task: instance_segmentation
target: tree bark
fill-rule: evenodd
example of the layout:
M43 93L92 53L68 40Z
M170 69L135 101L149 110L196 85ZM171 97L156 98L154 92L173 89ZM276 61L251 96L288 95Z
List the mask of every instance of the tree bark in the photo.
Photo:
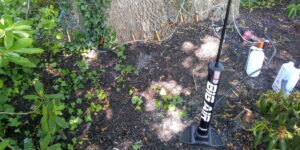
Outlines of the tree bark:
M225 12L227 5L227 1L221 0L112 0L111 7L108 12L109 16L108 15L107 25L112 27L117 34L117 38L119 42L123 42L130 41L134 39L139 40L152 40L156 39L156 32L159 36L163 40L171 36L174 31L175 25L186 23L191 23L189 24L198 23L195 18L198 18L200 22L206 19L219 19L225 16ZM234 17L237 17L239 13L239 0L233 0L231 12L231 17L233 12L235 13Z

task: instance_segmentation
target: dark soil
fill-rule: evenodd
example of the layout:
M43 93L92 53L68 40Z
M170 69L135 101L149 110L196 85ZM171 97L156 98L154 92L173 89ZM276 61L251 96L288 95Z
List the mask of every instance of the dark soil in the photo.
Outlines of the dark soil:
M114 81L118 74L113 68L116 62L116 56L107 51L108 54L99 53L100 61L93 65L106 64L106 72L101 80L103 86L109 94L110 108L102 114L95 115L93 121L89 124L84 126L82 139L86 143L78 147L81 149L132 149L132 144L139 144L141 149L202 149L199 147L193 147L179 142L178 137L183 129L191 123L195 121L199 121L199 115L203 104L206 81L207 70L207 66L211 59L199 59L195 54L196 52L203 43L203 38L208 35L216 38L216 36L212 29L210 21L206 21L196 25L188 25L181 27L173 37L168 41L164 42L160 45L146 44L129 45L126 50L127 56L126 64L130 64L138 68L139 76L129 76L124 87L118 92L116 91L117 85ZM246 130L252 125L243 123L242 118L245 109L253 110L255 117L258 113L255 103L261 93L271 89L272 84L281 65L289 61L295 62L296 66L300 68L300 39L299 24L296 20L292 21L287 19L284 14L285 6L277 6L271 9L255 10L251 13L246 10L241 10L240 16L237 20L237 24L242 31L249 30L253 31L257 36L264 37L265 29L274 42L278 51L268 68L263 70L259 77L251 78L238 87L221 101L216 104L216 110L212 119L212 126L217 129L226 145L227 149L253 149L252 133ZM244 71L249 45L242 42L233 25L231 23L228 30L221 60L225 66L225 70L222 76L220 88L218 94L221 96L238 81L243 79L246 75ZM154 85L164 86L168 93L175 94L180 94L184 99L184 103L173 112L154 108L154 99L158 95L150 89ZM142 97L144 101L143 110L137 111L131 103L131 97L128 93L129 89L135 87L138 91L138 95ZM176 112L180 110L187 111L187 116L181 119ZM190 49L184 50L182 45L186 42L190 42L194 46ZM266 56L270 57L273 51L270 47L266 47L265 52ZM217 27L221 27L221 23L215 23ZM298 84L295 90L300 90L300 85Z

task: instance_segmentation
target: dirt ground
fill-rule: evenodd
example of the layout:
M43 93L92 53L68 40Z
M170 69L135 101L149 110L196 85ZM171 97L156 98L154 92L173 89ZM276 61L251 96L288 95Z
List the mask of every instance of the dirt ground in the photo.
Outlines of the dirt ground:
M215 35L220 33L221 22L215 22L216 34L213 30L211 21L207 20L197 25L187 25L180 27L171 39L159 45L151 44L139 44L129 45L126 49L127 56L126 64L134 65L139 72L138 76L130 76L124 87L117 93L115 79L118 74L113 68L117 60L116 56L113 52L99 53L99 63L108 69L100 81L103 86L109 94L110 108L102 114L95 115L92 123L82 126L85 144L78 147L89 149L132 149L133 144L139 145L141 149L204 149L199 147L186 145L179 142L178 137L185 127L194 122L198 122L204 98L208 63L212 61L209 55L214 56L214 51L205 52L206 47L217 48L218 41ZM254 112L254 122L257 118L258 112L255 103L260 94L270 89L272 84L281 65L289 61L295 62L296 66L300 68L300 26L299 19L292 21L287 19L284 14L286 8L282 6L277 6L271 9L249 11L241 9L241 14L236 21L241 31L250 30L260 37L264 37L265 30L277 47L277 53L268 68L263 70L259 77L249 79L223 99L216 104L211 124L220 134L227 148L236 150L253 148L252 133L247 130L251 125L241 122L244 111L248 109ZM225 67L218 93L220 97L238 81L242 80L246 75L244 69L248 51L249 45L242 42L234 27L232 22L228 29L221 59ZM161 109L155 109L154 105L157 94L150 88L154 86L163 87L169 94L180 94L184 100L183 105L172 112ZM131 103L131 97L128 92L133 86L144 101L142 111L137 111ZM265 56L270 57L273 51L268 45L265 49ZM186 116L181 118L178 114L179 110L187 112ZM300 84L298 84L295 90L300 90ZM96 68L97 63L93 66Z

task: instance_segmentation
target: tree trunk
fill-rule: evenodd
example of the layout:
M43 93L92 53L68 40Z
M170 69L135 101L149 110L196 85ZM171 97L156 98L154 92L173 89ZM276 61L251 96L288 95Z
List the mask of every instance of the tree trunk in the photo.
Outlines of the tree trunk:
M112 0L110 9L108 13L109 14L107 22L107 25L111 26L117 34L118 41L123 42L130 41L134 39L139 40L157 40L156 36L158 35L162 40L169 38L172 34L176 25L184 23L200 23L196 21L198 20L200 21L208 18L213 19L219 19L225 15L225 11L227 6L227 1L221 0ZM239 13L239 0L233 0L231 12L235 13L234 17L237 17Z

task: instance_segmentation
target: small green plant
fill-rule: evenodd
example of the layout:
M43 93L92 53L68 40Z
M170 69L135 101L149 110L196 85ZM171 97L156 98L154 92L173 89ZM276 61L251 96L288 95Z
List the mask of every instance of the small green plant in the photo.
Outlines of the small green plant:
M49 50L51 50L49 54L56 54L62 49L63 45L63 43L59 41L62 40L64 37L62 31L63 30L58 27L59 18L58 20L58 11L54 8L55 7L51 5L43 8L40 8L38 13L39 17L37 18L38 24L37 26L41 34L39 38L42 38L41 44Z
M249 9L251 10L257 8L270 8L274 6L275 6L275 2L277 1L274 0L241 0L241 2L240 3L243 8Z
M288 149L300 149L300 142L299 144L300 135L300 92L295 92L288 96L284 96L283 92L277 93L272 91L268 91L260 97L260 101L256 102L262 116L262 120L255 123L252 129L254 136L254 143L255 147L265 142L268 146L268 150L277 149L283 150Z
M136 143L132 145L132 149L135 150L139 150L141 146L140 144Z
M300 2L296 3L292 3L288 5L286 12L286 14L289 19L293 19L300 15Z
M136 110L141 110L142 108L143 101L140 97L136 96L133 96L131 100L132 104L135 106Z
M33 38L32 40L32 35L34 32L32 29L30 21L21 20L19 21L14 21L13 17L7 15L3 15L0 20L0 67L6 67L9 63L10 62L27 67L36 67L36 64L29 59L31 58L27 57L27 56L31 54L39 54L43 52L43 50L38 48L32 48Z
M174 111L178 105L179 106L182 105L183 101L182 97L179 95L174 96L170 96L164 95L163 98L163 100L156 99L155 104L155 108L158 109L162 107L162 105L164 109L170 111Z
M60 149L61 145L59 144L54 144L52 142L54 138L54 135L60 131L60 129L65 129L69 127L69 125L62 116L62 112L65 108L65 104L60 101L65 97L60 93L54 94L45 94L44 87L42 83L38 80L34 80L34 84L35 90L37 94L33 95L26 95L25 94L24 99L32 100L35 102L37 107L36 111L41 111L42 117L40 123L41 121L41 128L40 126L41 131L39 135L40 139L39 143L40 147L41 150L52 149ZM38 108L40 107L43 109L39 110ZM52 144L51 146L48 145Z

